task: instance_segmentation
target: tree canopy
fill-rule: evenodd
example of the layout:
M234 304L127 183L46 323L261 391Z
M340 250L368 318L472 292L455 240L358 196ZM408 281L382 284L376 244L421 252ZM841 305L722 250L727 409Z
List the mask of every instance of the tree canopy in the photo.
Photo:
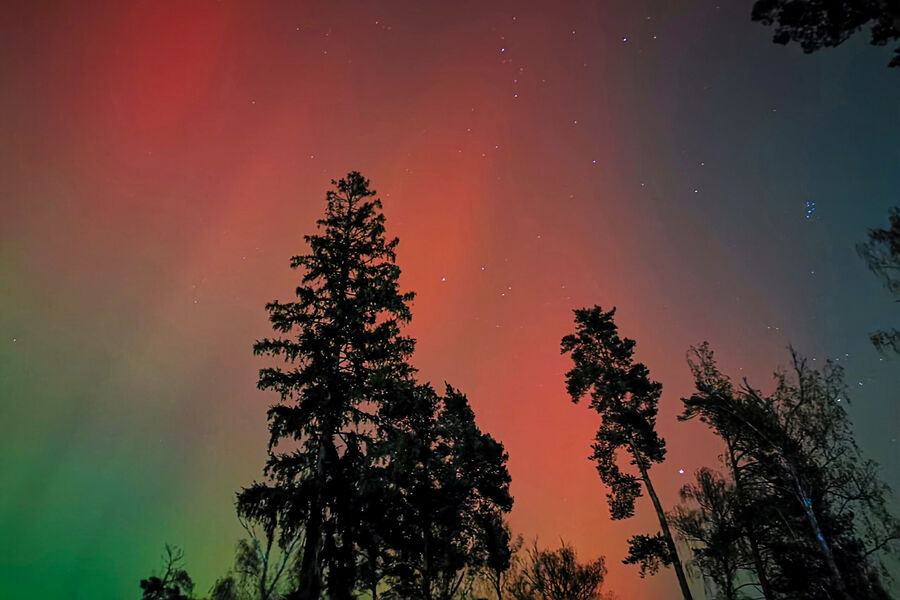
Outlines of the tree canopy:
M775 28L773 41L779 44L798 43L807 54L825 47L836 47L867 26L871 33L871 44L879 46L900 41L900 3L895 0L858 0L848 1L816 0L756 0L752 9L752 20ZM900 45L894 51L895 55L889 63L891 67L900 67Z

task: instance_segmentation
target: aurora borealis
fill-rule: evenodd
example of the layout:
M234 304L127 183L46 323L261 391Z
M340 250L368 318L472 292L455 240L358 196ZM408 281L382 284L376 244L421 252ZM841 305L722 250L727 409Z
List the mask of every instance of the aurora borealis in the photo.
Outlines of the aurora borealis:
M666 599L675 578L669 571L643 581L621 562L627 536L654 525L649 506L639 501L637 521L611 522L589 453L596 416L567 399L558 340L571 329L573 307L615 304L622 333L637 340L637 356L664 385L658 426L668 442L668 460L654 471L664 503L675 504L682 474L715 463L716 441L698 425L678 423L679 398L691 390L685 350L708 339L725 369L766 387L790 344L819 361L832 356L848 369L857 439L897 490L899 359L879 356L866 334L897 320L897 307L853 251L870 227L884 226L900 185L900 82L886 51L858 39L813 55L770 43L771 31L749 21L750 2L292 2L148 2L23 3L5 9L0 32L0 527L0 597L136 598L138 580L156 567L164 542L181 545L201 594L228 568L240 530L233 512L233 492L260 476L265 454L265 410L274 398L257 390L252 342L270 333L263 304L290 296L297 276L287 266L322 213L328 182L356 168L371 179L384 204L389 235L398 236L403 286L417 292L409 333L418 339L414 361L424 379L449 382L468 394L481 426L504 443L511 457L514 531L549 542L570 539L584 559L604 554L611 570L605 587L623 597Z

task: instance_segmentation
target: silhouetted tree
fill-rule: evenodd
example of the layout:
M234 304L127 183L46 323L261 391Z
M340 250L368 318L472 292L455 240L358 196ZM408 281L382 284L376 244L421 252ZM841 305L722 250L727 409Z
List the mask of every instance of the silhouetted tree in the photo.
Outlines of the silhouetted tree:
M367 472L365 449L375 427L379 409L414 373L408 362L415 341L400 335L400 326L411 318L408 306L414 295L398 291L399 267L395 264L397 239L386 240L382 205L359 172L351 172L327 193L326 217L318 221L318 233L305 237L311 253L291 258L291 267L304 271L293 302L272 302L265 306L278 337L257 341L253 352L283 359L288 368L265 368L260 371L258 388L278 392L281 401L269 409L270 453L265 472L269 479L268 488L283 494L281 528L292 533L302 530L304 537L299 574L299 589L291 596L304 600L318 600L325 587L331 600L347 600L356 582L358 524L360 516L359 478ZM239 509L251 515L254 505L271 501L267 495L258 493L261 484L255 484L239 495Z
M287 582L287 572L290 562L296 558L302 537L302 530L297 528L296 520L289 517L290 495L285 489L261 483L256 483L238 494L237 512L239 521L248 536L237 543L234 569L239 587L252 590L249 596L257 600L269 600L280 597L282 589ZM287 521L290 526L282 526Z
M696 474L696 483L683 486L680 493L684 505L677 506L670 517L673 526L692 548L694 557L692 561L714 589L713 599L736 600L738 596L738 574L745 567L746 555L743 548L743 529L735 517L739 510L733 485L711 470L703 467Z
M229 574L215 581L210 593L210 600L242 600L242 596L240 591L238 582L233 575Z
M164 567L162 576L152 576L139 582L142 590L142 600L190 600L194 585L188 573L182 566L184 555L182 549L166 544L163 557Z
M386 521L399 524L385 532L383 539L392 554L390 576L394 593L404 598L427 600L450 600L486 566L502 567L503 546L508 547L509 540L494 529L513 505L509 490L510 478L506 468L507 455L502 445L479 429L465 396L448 385L442 397L429 386L421 385L412 389L410 394L398 397L384 410L385 422L391 423L383 438L372 450L384 457L384 476L394 493L386 508Z
M635 340L620 338L614 319L615 309L605 312L599 306L595 307L575 310L575 333L564 337L561 343L562 353L570 353L575 367L566 374L568 393L576 403L589 392L591 398L590 407L603 417L593 445L593 458L601 479L611 490L607 495L612 519L623 519L633 516L636 497L641 496L641 484L645 487L652 501L662 532L654 536L636 535L629 541L630 553L625 562L642 564L642 575L647 569L654 573L660 564L673 564L684 600L692 600L691 592L663 509L651 481L649 471L653 463L662 463L665 457L665 442L654 429L662 385L649 379L648 367L633 361ZM626 453L638 470L638 476L622 471L616 459L620 451Z
M881 46L900 39L900 3L896 0L858 0L846 1L824 0L756 0L752 10L752 20L775 28L774 42L785 45L792 41L800 44L804 52L810 53L824 47L836 47L867 25L871 28L871 44ZM894 67L900 66L900 46L895 51L896 55L888 65Z
M732 442L733 460L742 479L743 495L735 486L736 518L742 529L752 526L769 575L771 588L779 597L802 598L851 598L876 598L887 598L878 576L880 557L892 551L900 534L898 523L887 510L888 487L878 478L876 465L864 459L854 441L844 406L848 402L841 369L829 363L821 372L813 369L794 352L792 372L777 372L775 391L767 397L747 384L735 391L719 373L710 379L715 385L698 385L698 393L685 401L687 418L698 416ZM694 373L718 373L708 347L703 347Z
M894 207L889 214L889 229L870 229L868 236L868 241L857 246L857 251L864 260L871 271L880 278L887 289L900 303L900 207ZM881 330L871 334L871 341L876 348L883 352L889 349L900 355L900 330L895 329Z
M535 539L532 547L528 550L524 565L513 575L508 587L511 597L515 600L599 600L601 596L601 587L607 571L603 556L589 563L579 563L574 548L563 540L560 548L553 550L540 550Z
M360 522L360 531L358 537L360 586L368 593L371 600L378 600L381 583L395 570L395 554L389 547L389 541L401 538L402 523L397 522L394 502L399 491L386 482L382 464L381 472L377 472L360 480L361 501L360 506L361 517ZM370 452L378 453L377 447L377 442L370 447Z
M767 485L756 485L757 463L745 449L759 447L757 438L733 416L740 413L741 396L737 395L730 380L717 369L713 353L708 344L704 343L698 347L692 347L688 355L688 362L695 381L696 392L691 398L683 399L684 411L678 418L682 421L697 418L708 425L725 443L724 463L730 471L735 499L735 512L732 517L737 525L742 529L753 564L753 570L758 582L759 588L766 600L772 600L776 597L769 579L769 572L775 568L762 549L760 541L772 522L778 520L772 509L777 503Z
M506 574L512 566L512 558L515 552L521 547L523 541L520 536L513 542L509 526L497 513L487 515L481 526L485 534L483 542L485 555L484 576L487 580L498 600L502 600Z

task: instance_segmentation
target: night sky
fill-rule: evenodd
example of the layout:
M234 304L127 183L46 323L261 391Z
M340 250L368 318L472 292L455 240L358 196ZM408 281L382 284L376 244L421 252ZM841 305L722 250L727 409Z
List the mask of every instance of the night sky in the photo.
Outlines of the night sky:
M715 465L718 446L699 424L674 419L691 384L684 358L688 346L708 339L727 373L770 390L772 370L786 362L788 343L820 363L832 356L847 368L858 441L898 489L900 358L881 358L868 342L868 331L898 324L898 307L853 251L870 227L887 227L887 208L900 202L900 71L886 68L891 50L867 46L866 35L813 55L771 43L771 30L749 21L751 1L593 2L118 2L22 3L4 8L0 26L0 457L0 595L11 598L137 598L138 580L157 568L164 542L181 545L200 595L230 566L240 529L233 512L233 492L261 476L267 440L265 410L275 397L254 389L261 361L251 355L252 342L270 333L263 305L292 295L297 276L287 264L323 212L330 180L359 169L383 199L389 235L398 235L403 287L418 292L408 333L419 340L414 361L423 379L454 384L468 394L481 427L503 441L510 455L514 531L549 544L570 539L584 560L605 554L610 570L605 587L625 598L669 599L677 588L672 571L644 580L622 563L627 536L658 529L648 498L639 499L636 519L610 522L602 484L587 457L598 418L566 397L559 339L573 329L571 309L587 305L616 306L621 333L637 340L637 355L664 386L658 422L670 454L652 473L667 508L696 468Z

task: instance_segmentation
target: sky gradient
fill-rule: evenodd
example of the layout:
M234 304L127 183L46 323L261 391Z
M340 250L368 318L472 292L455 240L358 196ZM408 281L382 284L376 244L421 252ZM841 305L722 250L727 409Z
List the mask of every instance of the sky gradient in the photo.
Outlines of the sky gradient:
M587 455L597 420L566 397L559 339L573 328L571 309L589 305L616 306L621 333L637 340L637 355L664 386L658 426L668 442L668 461L651 471L665 506L674 506L678 488L697 467L715 464L718 446L699 426L674 420L691 382L683 356L690 345L709 340L726 372L767 388L790 343L815 360L839 358L853 387L852 417L862 448L882 465L886 482L900 489L897 358L884 360L868 345L867 332L897 323L897 307L853 251L869 227L887 226L887 208L900 202L900 73L885 67L891 55L860 38L814 56L770 43L771 31L749 21L750 2L279 2L144 2L24 3L5 9L0 28L0 527L0 596L85 599L138 596L137 581L157 568L164 542L181 545L201 595L230 565L240 531L233 512L234 491L260 477L266 442L265 411L273 396L257 391L253 341L270 333L263 304L290 298L297 276L287 265L324 210L329 181L356 169L371 179L384 204L389 236L399 236L403 287L417 292L409 333L419 340L414 360L424 380L452 383L468 394L481 427L502 441L510 454L514 531L550 544L570 539L585 559L605 554L610 571L606 586L624 598L669 599L677 585L670 570L643 581L621 562L629 535L657 529L648 499L640 499L635 520L610 522L603 488Z

